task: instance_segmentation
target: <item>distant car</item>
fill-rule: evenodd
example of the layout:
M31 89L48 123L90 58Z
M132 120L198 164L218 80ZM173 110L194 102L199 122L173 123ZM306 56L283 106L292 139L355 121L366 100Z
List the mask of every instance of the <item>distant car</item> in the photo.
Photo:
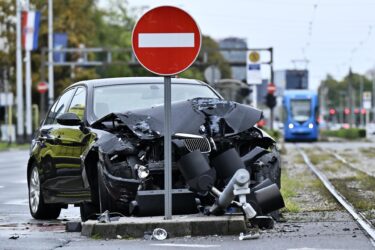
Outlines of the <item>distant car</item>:
M90 215L108 210L112 212L120 212L126 215L159 215L163 213L164 200L163 196L164 182L164 135L163 78L115 78L85 81L74 84L66 89L53 105L32 140L31 151L27 169L30 213L33 217L39 219L53 219L59 216L61 208L66 208L68 204L80 205L82 220L86 220ZM248 106L225 100L208 85L200 81L172 78L172 172L173 214L197 213L197 198L202 206L215 204L215 199L207 192L200 192L215 185L220 191L224 188L233 170L240 168L242 163L222 167L228 154L234 159L241 157L251 175L251 186L262 185L252 190L269 187L275 182L280 188L280 159L273 139L254 126L261 118L262 112ZM267 213L276 209L271 206L257 214ZM190 181L191 175L198 175L197 180ZM263 184L267 177L272 183ZM202 173L203 166L207 166L207 171ZM274 197L268 190L267 197ZM199 164L190 163L201 159Z

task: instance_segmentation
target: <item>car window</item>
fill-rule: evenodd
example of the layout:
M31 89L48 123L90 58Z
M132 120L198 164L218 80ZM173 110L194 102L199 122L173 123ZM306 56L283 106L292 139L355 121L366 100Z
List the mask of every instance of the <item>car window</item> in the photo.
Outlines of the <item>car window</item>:
M83 87L79 87L75 93L73 97L72 101L67 112L74 113L82 120L83 120L84 116L86 100L86 89Z
M60 115L64 113L71 99L72 95L76 89L69 89L68 91L63 94L62 95L55 104L54 104L49 113L45 124L56 124L57 122L56 118Z
M122 85L117 85L96 87L94 90L94 100L93 107L94 115L98 118L113 112L123 112L125 111L143 108L147 108L158 105L163 105L164 101L164 93L163 84L126 84ZM214 98L219 98L210 88L204 85L192 84L172 84L172 102L187 100L199 97Z
M44 125L48 125L53 123L54 115L54 110L55 110L58 103L59 98L53 105L48 113L48 114L45 120Z

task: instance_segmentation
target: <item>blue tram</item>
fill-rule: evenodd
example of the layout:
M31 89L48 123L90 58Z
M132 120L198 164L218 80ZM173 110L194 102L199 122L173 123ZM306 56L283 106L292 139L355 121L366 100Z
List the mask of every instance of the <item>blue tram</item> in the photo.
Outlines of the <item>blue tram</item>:
M318 119L319 115L318 96L316 92L307 90L286 90L283 97L284 117L284 137L285 141L317 141L319 134L319 124Z

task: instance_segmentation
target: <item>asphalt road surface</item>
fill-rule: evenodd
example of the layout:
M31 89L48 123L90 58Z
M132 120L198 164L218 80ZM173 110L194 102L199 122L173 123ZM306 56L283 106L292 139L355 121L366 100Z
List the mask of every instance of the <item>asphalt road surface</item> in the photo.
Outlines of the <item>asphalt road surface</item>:
M0 249L92 249L189 249L193 248L224 249L333 249L375 249L373 245L347 213L343 212L332 212L323 214L313 213L294 214L288 217L287 222L277 223L273 230L261 231L260 238L255 240L239 241L237 236L185 237L160 241L139 239L123 240L90 239L82 236L78 233L66 233L64 223L68 221L79 221L79 208L70 207L62 212L58 220L46 221L33 220L29 213L27 196L26 166L28 151L8 151L0 153Z

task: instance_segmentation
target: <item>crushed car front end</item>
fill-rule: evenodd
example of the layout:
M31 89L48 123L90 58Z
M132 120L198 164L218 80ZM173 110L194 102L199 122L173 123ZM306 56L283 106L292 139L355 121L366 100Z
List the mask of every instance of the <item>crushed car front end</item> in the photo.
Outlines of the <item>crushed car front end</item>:
M262 131L254 126L262 116L262 112L246 105L214 98L195 98L191 100L172 103L172 203L173 214L186 214L199 212L220 214L230 207L238 207L241 199L232 197L234 201L218 206L219 196L226 191L240 169L246 169L249 174L247 185L251 191L246 193L246 198L257 214L265 214L280 208L284 205L279 191L280 183L280 160L273 140ZM133 215L162 215L164 210L164 132L163 120L164 110L162 105L150 108L134 110L123 113L112 113L101 118L92 125L94 129L105 131L91 148L98 155L97 178L102 178L105 188L114 204L110 209ZM102 203L100 208L107 208ZM231 194L237 191L229 190ZM213 206L217 207L210 210Z

